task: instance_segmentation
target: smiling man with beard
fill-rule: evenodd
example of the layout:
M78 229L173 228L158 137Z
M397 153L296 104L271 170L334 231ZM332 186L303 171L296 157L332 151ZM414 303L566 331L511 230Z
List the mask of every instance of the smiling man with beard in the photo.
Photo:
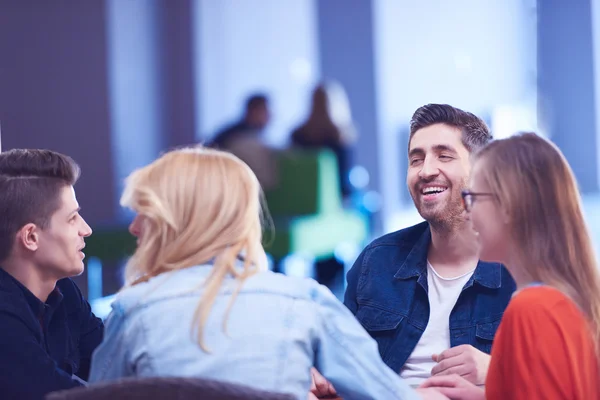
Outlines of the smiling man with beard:
M459 374L475 384L483 384L487 375L492 342L504 311L515 289L515 284L502 264L480 262L477 237L469 225L462 202L462 190L466 188L470 170L469 156L493 139L487 126L481 119L471 113L444 104L430 104L417 109L411 120L408 153L409 163L407 181L415 206L425 222L384 236L374 241L362 252L347 276L348 284L344 302L378 344L379 351L385 363L415 387L432 375ZM319 388L327 387L315 370L316 396L324 394ZM329 386L328 395L335 391Z
M478 241L466 218L462 202L462 190L466 188L470 170L469 156L493 139L485 123L475 115L448 105L430 104L418 109L411 118L408 154L409 162L407 183L416 208L426 222L384 236L371 243L362 253L348 274L348 287L345 297L345 303L379 344L379 350L384 361L412 385L417 385L431 375L457 373L477 384L484 384L493 338L503 313L515 288L514 283L502 265L480 262Z

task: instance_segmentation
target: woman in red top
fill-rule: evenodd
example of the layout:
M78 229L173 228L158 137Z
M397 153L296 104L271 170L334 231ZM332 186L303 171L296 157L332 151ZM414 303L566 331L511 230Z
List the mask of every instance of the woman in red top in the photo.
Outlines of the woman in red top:
M528 399L600 399L598 348L600 341L600 279L592 245L585 223L576 182L569 166L559 150L548 141L534 134L523 134L492 143L475 156L469 190L463 193L464 203L481 244L481 260L504 263L517 283L517 291L505 312L494 343L485 389L476 387L460 377L461 371L447 370L449 375L434 377L425 382L424 387L434 387L452 399Z

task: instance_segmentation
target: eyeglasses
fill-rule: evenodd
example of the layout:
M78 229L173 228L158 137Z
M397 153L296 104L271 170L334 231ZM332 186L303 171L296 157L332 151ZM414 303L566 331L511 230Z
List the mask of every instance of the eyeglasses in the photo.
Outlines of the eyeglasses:
M462 193L462 200L464 209L468 212L470 212L475 201L478 197L495 197L495 195L491 193L480 193L472 192L469 190L463 190Z

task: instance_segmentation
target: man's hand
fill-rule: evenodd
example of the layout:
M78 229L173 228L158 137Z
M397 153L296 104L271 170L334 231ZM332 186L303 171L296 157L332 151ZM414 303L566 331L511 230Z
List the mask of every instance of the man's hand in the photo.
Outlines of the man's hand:
M333 399L338 398L337 392L331 383L325 378L313 367L311 369L312 381L310 391L308 398L309 400L314 399Z
M485 393L483 389L476 386L462 377L455 374L451 375L435 376L425 381L417 390L418 392L427 388L433 388L451 400L485 400Z
M433 355L432 359L438 363L431 371L432 376L440 376L456 374L461 376L470 382L479 385L485 384L488 369L491 357L487 354L480 351L469 345L462 345L446 350L438 355Z

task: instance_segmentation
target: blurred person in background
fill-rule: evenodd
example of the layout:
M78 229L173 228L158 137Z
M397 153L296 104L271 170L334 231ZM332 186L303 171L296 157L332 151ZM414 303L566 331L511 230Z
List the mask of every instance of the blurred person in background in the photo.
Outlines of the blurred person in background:
M586 224L576 181L568 163L556 146L535 134L528 133L493 142L474 157L469 189L463 192L464 202L481 247L481 258L487 261L503 263L516 281L517 291L511 300L499 328L492 352L491 362L484 389L476 387L461 377L463 369L454 369L454 375L434 377L424 383L426 387L437 386L452 399L522 400L553 399L600 399L599 361L600 329L600 277L592 243Z
M207 146L232 153L249 165L258 178L262 188L267 190L275 185L277 180L277 168L273 150L264 143L264 132L271 118L269 100L266 94L256 93L248 97L245 102L244 113L240 120L223 129L213 139L207 143Z
M269 101L265 94L253 94L246 99L244 112L242 118L224 129L215 135L208 145L225 151L231 144L234 141L240 137L247 136L261 136L263 131L269 123L270 117Z
M320 83L313 91L309 116L306 121L292 132L291 139L292 148L301 149L311 149L315 150L328 149L334 153L336 158L339 178L340 192L343 198L348 198L353 192L349 177L352 166L352 159L353 145L356 139L357 133L353 122L349 100L342 85L334 81ZM331 286L338 275L343 273L344 268L343 263L333 257L317 261L315 265L316 277L319 282Z
M294 394L298 399L307 399L311 381L310 368L316 365L346 399L445 399L432 388L421 392L422 398L383 363L377 351L377 344L327 288L310 279L295 278L268 271L266 256L261 243L262 234L260 192L258 181L247 165L231 154L211 149L189 148L169 152L151 164L136 171L128 178L121 203L138 213L130 227L131 233L137 237L138 247L126 268L127 283L112 305L112 311L106 322L106 338L94 354L91 376L91 382L115 380L124 377L169 376L202 377L242 384L269 391Z
M318 85L313 92L310 114L305 122L294 130L291 136L291 143L293 147L309 149L330 149L336 155L339 173L340 191L343 197L349 196L352 192L349 176L352 165L352 153L357 134L352 118L350 104L343 86L336 82L331 81Z

